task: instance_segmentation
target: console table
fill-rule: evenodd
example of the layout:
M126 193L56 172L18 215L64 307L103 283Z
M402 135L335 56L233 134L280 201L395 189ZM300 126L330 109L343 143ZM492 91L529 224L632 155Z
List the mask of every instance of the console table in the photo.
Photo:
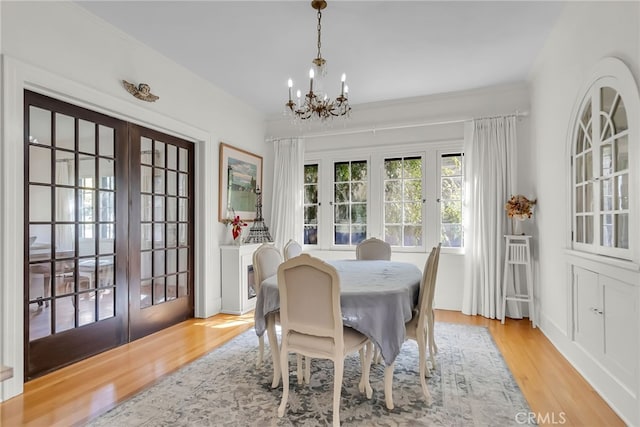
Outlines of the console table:
M221 246L221 263L222 305L221 309L222 313L242 315L243 314L254 309L256 302L256 295L253 277L253 253L261 244L247 244L245 245L229 245Z

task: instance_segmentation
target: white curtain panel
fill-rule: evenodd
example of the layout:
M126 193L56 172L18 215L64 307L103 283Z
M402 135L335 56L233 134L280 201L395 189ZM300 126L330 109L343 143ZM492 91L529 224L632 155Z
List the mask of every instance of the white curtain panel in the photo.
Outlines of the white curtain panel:
M274 167L273 194L271 218L272 226L272 234L275 246L281 249L289 239L294 239L300 243L303 235L303 205L304 141L300 138L287 138L273 141L275 156Z
M467 221L465 233L465 280L463 294L463 313L471 315L479 314L488 318L501 318L503 265L504 261L505 241L504 235L508 232L508 223L504 205L513 192L515 180L516 138L516 118L512 116L494 118L478 119L465 123L465 184ZM518 305L510 300L507 309L511 317L522 317Z

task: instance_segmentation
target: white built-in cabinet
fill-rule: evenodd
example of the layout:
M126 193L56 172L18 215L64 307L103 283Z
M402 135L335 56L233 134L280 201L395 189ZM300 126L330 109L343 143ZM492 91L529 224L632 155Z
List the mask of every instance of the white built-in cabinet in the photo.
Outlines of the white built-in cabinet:
M599 361L620 381L630 388L635 389L638 385L638 346L639 332L638 301L638 287L598 273L574 266L574 300L575 304L574 321L574 340Z
M577 257L572 257L578 263L570 263L569 267L572 273L572 324L573 340L592 361L596 370L587 369L583 371L596 387L600 385L609 389L616 396L615 400L627 419L634 425L640 420L640 285L638 272L605 264L594 260L581 260ZM605 386L598 378L604 378L609 385Z
M571 284L569 329L574 347L570 349L573 364L623 419L629 425L640 426L640 220L640 97L635 77L628 66L620 59L609 57L598 61L580 90L573 110L569 138L571 173L569 177L572 186L570 244L567 256Z
M253 252L261 245L257 244L249 244L247 245L235 245L221 246L221 267L222 303L221 312L231 314L243 314L255 308L256 300L255 284L253 278Z

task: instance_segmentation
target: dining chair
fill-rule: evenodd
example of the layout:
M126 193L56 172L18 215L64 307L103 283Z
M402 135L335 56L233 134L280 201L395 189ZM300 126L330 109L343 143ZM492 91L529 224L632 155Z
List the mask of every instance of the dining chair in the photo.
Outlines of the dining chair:
M273 244L263 243L253 252L254 285L256 293L259 293L260 287L263 280L276 274L279 266L283 261L281 253ZM259 348L258 357L256 363L256 367L258 367L262 364L264 356L264 336L259 336Z
M256 294L258 293L263 280L277 274L278 267L283 261L281 254L273 244L264 243L256 249L253 254L254 283ZM302 383L305 378L309 384L309 374L305 377L303 373L302 355L298 355L297 360L297 365L298 383ZM256 367L260 366L264 359L264 336L259 336L259 350L256 362ZM277 345L277 338L274 331L268 331L270 345ZM279 383L279 378L277 378L277 374L274 369L274 376L272 386L274 389ZM275 324L279 324L280 320L279 313L271 314ZM307 358L306 363L309 368L310 361Z
M284 417L289 395L289 384L288 353L293 352L314 358L331 359L334 365L333 409L333 426L340 426L339 412L345 357L366 347L365 357L361 359L362 378L359 385L360 391L365 393L368 399L373 395L369 380L369 372L372 353L371 346L366 345L369 341L365 335L343 325L340 301L340 280L336 269L323 261L308 254L302 254L283 263L278 269L278 285L280 297L280 317L282 329L282 339L280 359L283 375L283 391L282 400L278 410L278 417Z
M435 313L433 305L439 261L441 243L435 248L435 257L431 281L432 281L430 288L429 287L428 306L427 315L429 316L427 320L428 344L432 370L436 368L436 364L435 355L438 351L434 335Z
M356 247L356 260L391 260L391 247L389 243L374 237L361 241Z
M428 405L431 401L431 396L428 389L425 378L431 375L427 367L427 345L429 348L429 353L432 365L435 369L435 359L433 345L433 332L434 322L433 299L438 266L440 249L441 245L433 248L426 262L420 286L418 308L414 313L411 320L405 324L406 337L417 342L419 353L419 367L420 381L424 397ZM384 378L390 382L385 384L385 388L391 388L391 378Z
M302 252L302 248L300 244L296 241L294 239L290 239L285 245L283 248L283 253L284 259L285 261L296 256L300 255Z

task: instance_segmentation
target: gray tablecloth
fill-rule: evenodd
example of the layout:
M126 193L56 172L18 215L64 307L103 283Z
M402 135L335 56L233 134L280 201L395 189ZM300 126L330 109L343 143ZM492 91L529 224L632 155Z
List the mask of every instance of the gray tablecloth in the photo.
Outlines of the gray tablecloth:
M415 265L401 262L383 261L331 260L327 262L335 267L341 279L341 306L344 325L355 329L364 334L380 348L382 357L387 365L393 363L405 339L405 323L411 319L413 309L417 303L422 273ZM258 336L262 336L266 329L266 315L279 310L279 294L277 284L277 276L271 276L263 281L257 297L255 313L255 329Z

